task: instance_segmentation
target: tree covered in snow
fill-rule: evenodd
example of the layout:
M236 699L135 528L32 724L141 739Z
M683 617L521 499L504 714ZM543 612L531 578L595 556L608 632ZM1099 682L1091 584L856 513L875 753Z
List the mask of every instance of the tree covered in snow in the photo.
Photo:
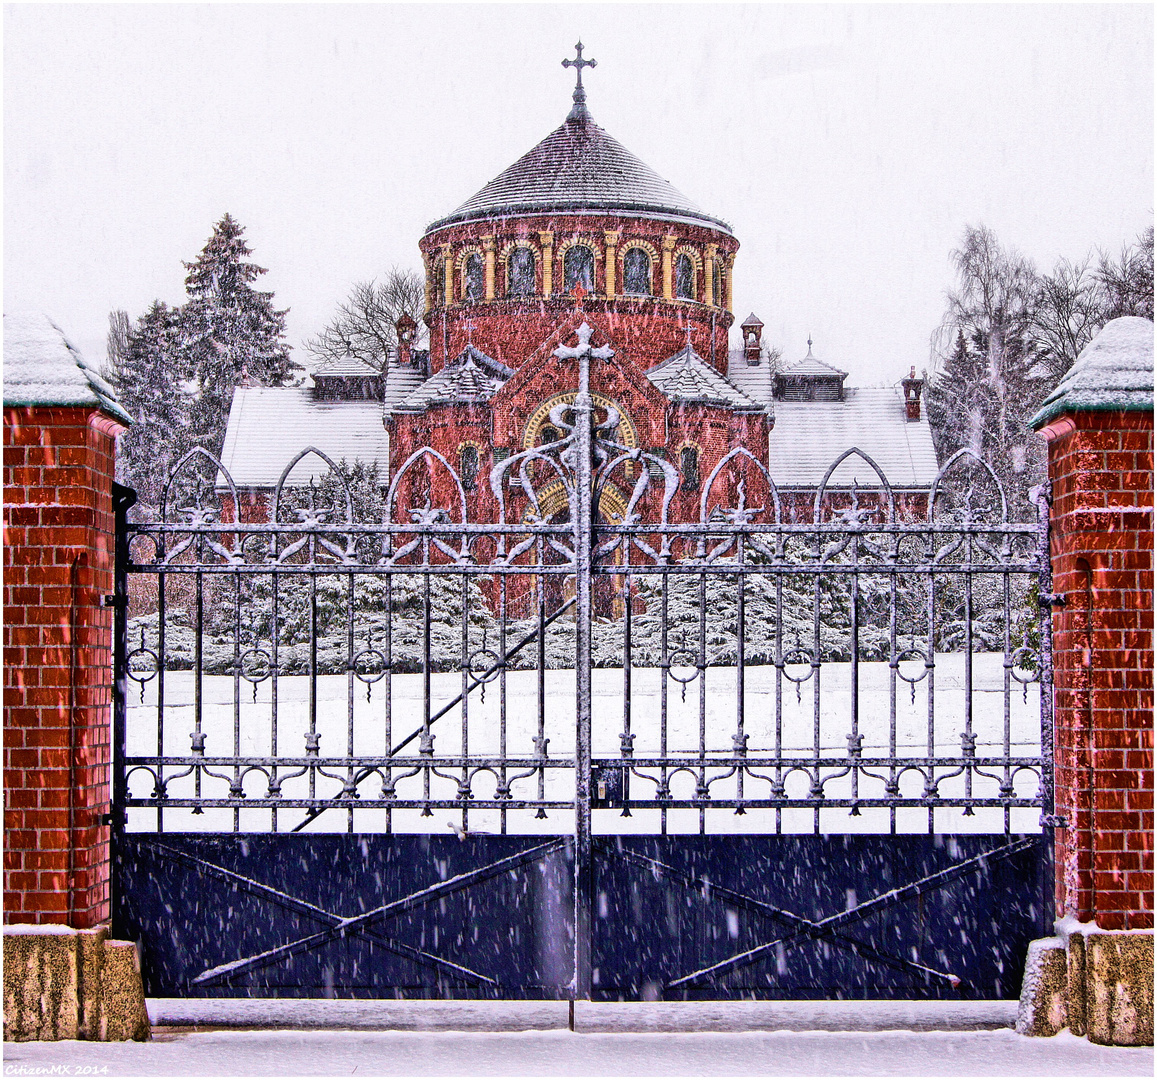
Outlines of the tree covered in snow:
M107 369L120 398L137 421L122 441L119 468L125 483L137 489L142 509L155 505L169 468L191 447L200 445L217 456L221 450L233 391L244 378L261 385L285 385L299 368L290 358L285 338L285 312L274 309L271 293L256 291L251 284L266 270L247 261L250 253L240 225L227 213L215 226L208 243L194 262L186 263L186 304L171 308L158 299L132 326L125 312L111 313Z
M275 310L272 293L256 290L252 285L266 270L247 260L252 251L243 238L244 228L227 213L215 226L206 246L193 262L184 264L188 272L185 283L188 300L178 313L180 363L194 387L190 416L190 438L217 456L221 450L233 391L245 378L259 385L278 386L288 384L300 367L291 360L285 337L285 310Z
M1043 365L1033 330L1039 279L1031 262L1014 250L1004 248L989 228L968 226L952 258L957 274L957 285L947 293L948 307L941 333L951 341L928 388L929 414L941 462L961 447L970 449L992 468L1002 483L1015 517L1024 518L1032 512L1026 493L1038 479L1034 474L1028 422L1052 384Z
M191 445L189 429L192 402L180 359L180 329L178 312L157 299L133 326L127 326L127 314L118 311L110 320L109 374L123 404L136 421L121 438L117 466L119 481L137 490L139 512L155 513L165 482L176 463Z

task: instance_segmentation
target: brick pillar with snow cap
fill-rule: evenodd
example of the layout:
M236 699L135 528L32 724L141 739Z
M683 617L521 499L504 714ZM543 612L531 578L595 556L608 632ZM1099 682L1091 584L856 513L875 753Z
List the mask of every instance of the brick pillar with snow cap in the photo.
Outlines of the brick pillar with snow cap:
M1153 322L1132 316L1111 321L1087 347L1033 419L1033 427L1048 440L1049 477L1051 484L1051 553L1054 587L1053 649L1055 690L1055 814L1064 822L1056 831L1056 912L1114 931L1153 928Z
M112 390L46 316L4 316L4 740L5 836L4 887L5 923L67 924L78 930L95 927L109 919L109 851L112 611L104 600L113 590L114 540L113 486L117 435L132 422Z

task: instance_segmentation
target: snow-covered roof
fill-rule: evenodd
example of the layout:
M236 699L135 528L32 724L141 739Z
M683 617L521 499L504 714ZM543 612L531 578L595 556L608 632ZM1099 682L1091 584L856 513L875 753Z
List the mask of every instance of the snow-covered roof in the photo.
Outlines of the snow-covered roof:
M782 376L835 376L846 377L847 373L832 366L814 357L812 351L810 340L807 356L778 373Z
M383 477L389 474L389 439L383 423L381 404L376 401L318 401L307 387L239 387L234 391L222 453L222 463L239 488L274 488L284 469L298 452L312 445L335 461L377 463ZM298 486L325 475L329 468L316 455L309 455L294 470L288 483Z
M57 325L45 314L5 314L4 319L4 405L10 406L98 406L124 424L133 424L133 419L118 401L114 388L90 365Z
M877 462L893 488L929 487L939 471L930 427L925 415L918 421L907 421L903 396L897 388L871 389L846 389L843 402L775 402L775 425L769 437L769 471L777 486L814 488L820 483L831 464L847 449L856 447ZM864 487L877 483L876 473L861 458L851 457L843 463L828 483L848 487L856 480Z
M512 369L488 356L470 344L456 359L389 408L394 412L420 412L435 404L474 404L488 402L514 373Z
M401 364L392 359L386 369L383 401L385 408L389 410L415 391L427 379L422 367L412 364Z
M647 371L646 377L671 400L678 403L697 403L728 406L737 409L759 410L760 404L750 398L718 372L688 344L676 354Z
M749 398L768 409L772 409L773 397L773 373L771 365L762 356L759 363L754 365L747 363L743 349L731 349L729 353L727 377L731 383Z
M1122 317L1109 322L1086 347L1031 421L1034 428L1040 428L1064 412L1087 410L1152 410L1154 403L1154 324L1149 320L1138 317Z
M519 212L550 212L575 209L638 212L685 218L730 232L724 222L709 216L589 118L584 109L581 117L569 117L564 123L445 218L430 224L427 233L453 222Z
M318 367L314 372L314 376L349 377L349 376L362 377L380 376L380 370L369 363L349 353L339 358L334 359Z

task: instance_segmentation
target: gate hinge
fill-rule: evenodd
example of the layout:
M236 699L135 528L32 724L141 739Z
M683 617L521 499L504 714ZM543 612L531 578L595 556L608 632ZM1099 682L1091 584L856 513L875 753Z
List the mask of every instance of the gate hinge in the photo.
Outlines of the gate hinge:
M102 594L99 599L98 606L104 609L112 609L127 606L127 597L116 595L118 594Z
M119 809L102 813L100 817L100 824L103 826L120 825L125 825L126 819L124 811Z
M1053 814L1045 814L1041 813L1039 822L1042 827L1067 828L1067 820L1064 816Z
M1068 604L1064 594L1058 593L1043 593L1038 598L1038 602L1041 607L1054 607L1063 608Z

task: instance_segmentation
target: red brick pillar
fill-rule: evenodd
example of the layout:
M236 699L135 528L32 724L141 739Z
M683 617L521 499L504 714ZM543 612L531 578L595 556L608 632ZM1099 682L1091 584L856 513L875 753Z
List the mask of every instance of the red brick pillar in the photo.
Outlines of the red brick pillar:
M102 379L89 369L48 319L6 316L4 411L4 786L5 790L4 915L5 923L58 923L86 929L109 919L109 850L112 610L102 605L113 586L114 530L112 495L117 435L129 420Z
M1096 922L1104 929L1153 928L1153 323L1141 318L1113 320L1089 345L1035 418L1035 426L1049 441L1049 475L1052 487L1051 546L1054 588L1064 605L1054 609L1055 749L1055 808L1066 825L1056 830L1056 913Z

